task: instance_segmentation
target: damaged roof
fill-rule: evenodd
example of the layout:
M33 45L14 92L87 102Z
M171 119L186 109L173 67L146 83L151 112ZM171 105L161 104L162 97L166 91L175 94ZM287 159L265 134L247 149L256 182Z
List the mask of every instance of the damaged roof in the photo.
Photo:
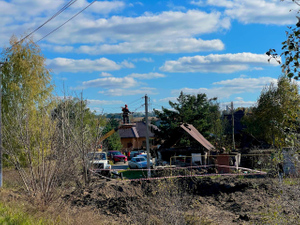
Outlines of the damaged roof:
M183 124L179 126L183 129L197 141L205 148L209 151L214 150L215 148L207 139L203 137L203 136L193 125L189 124Z
M146 123L142 121L138 122L136 122L135 126L134 126L129 129L119 129L118 132L121 138L135 138L146 137ZM149 138L154 137L154 132L153 134L152 129L158 129L157 126L154 125L149 123Z

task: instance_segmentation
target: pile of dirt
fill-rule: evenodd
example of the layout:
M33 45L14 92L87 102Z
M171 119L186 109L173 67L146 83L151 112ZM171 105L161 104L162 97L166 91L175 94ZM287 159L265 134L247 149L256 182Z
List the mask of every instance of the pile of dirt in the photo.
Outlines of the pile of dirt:
M250 224L271 223L278 220L290 224L299 221L299 189L298 180L294 180L294 183L290 185L278 182L278 179L270 178L249 178L223 177L211 178L208 177L204 178L189 178L143 181L114 181L94 180L89 187L75 190L63 197L66 203L70 204L70 207L78 209L82 208L92 210L102 216L108 221L124 224L130 223L137 224L168 224L172 223L181 224Z

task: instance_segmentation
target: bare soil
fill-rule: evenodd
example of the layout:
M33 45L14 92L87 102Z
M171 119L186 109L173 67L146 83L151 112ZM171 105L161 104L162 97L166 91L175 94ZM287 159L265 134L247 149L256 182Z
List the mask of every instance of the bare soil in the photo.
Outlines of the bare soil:
M71 187L62 194L56 201L45 207L40 207L31 203L21 190L8 186L0 191L0 200L4 202L14 202L20 205L24 204L28 213L32 214L38 217L48 217L55 221L55 224L151 224L155 225L172 224L289 224L300 224L300 185L300 178L287 178L280 182L277 178L217 177L207 177L203 178L187 178L145 181L128 181L116 180L108 181L104 179L94 178L88 188Z
M71 208L88 208L96 212L108 221L124 224L169 224L173 223L178 224L263 224L277 222L277 224L300 224L299 213L300 213L299 186L297 179L288 179L283 183L279 183L277 178L248 178L226 177L219 177L215 178L188 178L173 180L135 181L115 181L107 182L95 179L89 188L78 189L64 196L64 200L69 203Z

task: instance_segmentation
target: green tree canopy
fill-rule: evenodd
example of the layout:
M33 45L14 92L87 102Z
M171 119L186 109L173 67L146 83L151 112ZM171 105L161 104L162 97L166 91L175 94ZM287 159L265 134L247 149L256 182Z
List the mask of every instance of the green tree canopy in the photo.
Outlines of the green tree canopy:
M43 107L43 105L48 104L47 100L51 95L54 86L51 83L51 76L48 69L46 69L45 63L46 59L42 54L40 48L31 40L26 39L22 42L17 42L17 38L13 36L10 40L10 44L12 47L5 49L2 55L2 61L6 61L2 69L2 110L3 116L9 116L10 109L14 107L24 107L31 108Z
M297 83L282 75L277 82L277 86L273 83L263 89L257 103L257 107L253 108L252 115L246 117L245 122L247 126L247 131L252 134L257 138L264 140L270 144L274 144L278 147L288 145L290 145L294 135L299 125L299 121L298 118L299 114L298 110L300 102L299 92Z
M120 136L117 131L116 133L113 134L105 140L103 141L103 145L109 150L118 150L118 151L122 149L122 145ZM114 129L119 126L119 122L113 117L111 118L110 118L103 131L103 135L107 133L113 129Z
M170 105L172 109L162 108L162 111L154 110L157 116L161 121L159 127L160 131L156 134L162 139L167 140L173 136L180 124L184 123L188 123L193 125L197 130L205 136L208 137L209 133L213 131L214 132L212 128L216 129L215 131L216 133L219 128L215 126L212 126L221 121L217 120L220 118L220 113L218 104L217 104L212 101L217 99L212 99L210 101L204 93L193 95L185 94L181 92L176 102L169 101L169 105ZM186 139L182 139L180 144L188 146L192 144Z

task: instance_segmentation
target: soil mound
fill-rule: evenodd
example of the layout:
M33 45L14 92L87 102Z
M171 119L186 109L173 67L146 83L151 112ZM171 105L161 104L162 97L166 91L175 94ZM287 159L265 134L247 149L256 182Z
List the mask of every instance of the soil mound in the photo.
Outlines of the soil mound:
M274 219L274 214L279 219L290 224L298 224L299 206L298 200L300 191L297 185L286 185L273 178L249 178L223 177L211 178L208 177L204 178L187 178L145 181L112 181L94 180L88 188L78 189L65 196L64 200L73 207L80 208L89 208L104 216L110 221L123 224L131 223L136 224L168 224L172 223L181 224L239 224L272 223Z

